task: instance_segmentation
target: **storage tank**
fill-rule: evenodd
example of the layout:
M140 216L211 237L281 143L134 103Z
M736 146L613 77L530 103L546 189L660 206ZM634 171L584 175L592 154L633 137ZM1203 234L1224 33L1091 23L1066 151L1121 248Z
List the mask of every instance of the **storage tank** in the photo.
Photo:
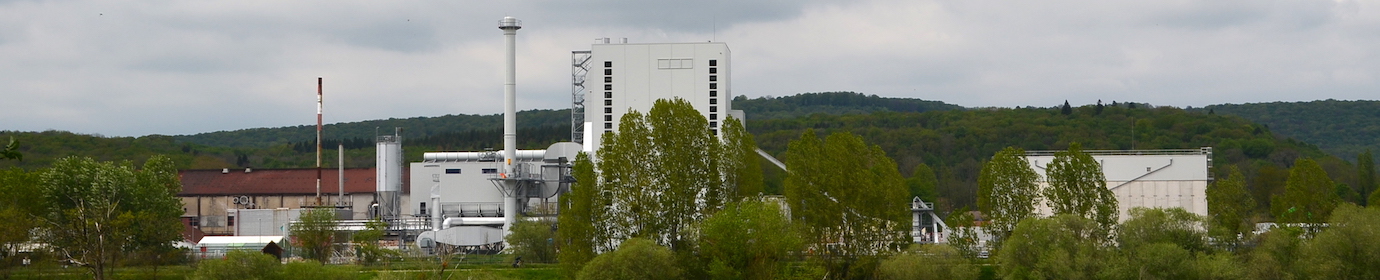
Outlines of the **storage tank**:
M378 204L377 217L385 219L397 218L400 213L400 197L403 172L402 171L402 156L400 136L396 135L384 135L376 137L376 200Z

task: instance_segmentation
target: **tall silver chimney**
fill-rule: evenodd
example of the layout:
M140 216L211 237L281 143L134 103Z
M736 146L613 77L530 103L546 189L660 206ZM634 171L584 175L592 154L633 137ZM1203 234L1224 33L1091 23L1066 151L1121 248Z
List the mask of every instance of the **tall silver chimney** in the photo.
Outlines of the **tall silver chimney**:
M506 43L506 62L504 92L504 132L503 136L504 146L503 156L504 164L503 182L504 186L504 219L503 232L505 239L511 232L512 226L515 222L518 214L517 190L518 184L513 161L516 157L517 142L516 144L516 128L515 57L515 38L517 30L521 29L521 21L513 17L509 16L499 21L499 29L503 30Z

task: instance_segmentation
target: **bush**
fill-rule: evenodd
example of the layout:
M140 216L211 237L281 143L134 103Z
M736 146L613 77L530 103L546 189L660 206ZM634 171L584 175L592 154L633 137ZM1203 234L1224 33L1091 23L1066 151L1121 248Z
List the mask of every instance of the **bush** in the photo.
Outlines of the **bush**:
M878 278L883 279L978 279L981 270L963 257L958 249L947 245L936 244L934 245L913 245L911 251L896 255L882 262L878 269Z
M201 262L192 278L206 280L238 280L245 279L249 280L260 279L266 280L271 279L279 279L281 266L275 257L260 252L236 250L228 252L225 259L219 260L205 260Z
M677 263L674 255L668 248L661 246L650 240L641 238L635 238L624 241L616 251L602 254L593 259L581 270L577 279L680 279L683 274Z

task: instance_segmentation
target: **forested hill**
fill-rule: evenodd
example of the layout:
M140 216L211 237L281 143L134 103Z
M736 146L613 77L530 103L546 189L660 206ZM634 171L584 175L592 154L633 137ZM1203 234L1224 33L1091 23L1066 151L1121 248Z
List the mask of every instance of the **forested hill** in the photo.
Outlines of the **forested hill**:
M408 140L443 134L501 129L502 119L501 114L484 115L466 115L462 114L433 117L417 117L401 119L396 118L332 124L323 125L324 139L364 139L371 145L376 134L392 135L394 127L403 127L402 136ZM187 135L173 136L177 141L212 146L240 148L244 147L261 148L296 142L311 141L315 139L315 124L298 126L270 128L255 128L230 131L222 131ZM519 128L529 128L563 126L568 132L570 124L569 110L532 110L518 112Z
M1342 101L1329 99L1309 102L1282 102L1214 105L1193 110L1195 111L1238 116L1266 125L1277 133L1317 145L1327 152L1354 162L1359 154L1370 148L1373 152L1380 152L1380 101Z
M744 110L747 119L752 120L795 118L819 113L836 115L855 114L864 114L881 111L902 112L918 112L952 110L961 110L961 106L942 102L908 98L891 98L852 92L824 92L820 93L805 93L791 96L779 97L763 97L748 99L744 96L735 97L732 104L735 110Z
M933 168L938 178L938 199L948 209L975 205L977 177L985 160L1004 147L1013 146L1029 150L1063 150L1072 142L1080 142L1085 149L1196 149L1200 147L1213 147L1217 178L1225 177L1226 165L1237 165L1249 178L1250 188L1258 201L1267 202L1271 194L1282 193L1287 171L1297 157L1316 158L1336 182L1354 185L1355 170L1346 162L1326 154L1314 146L1274 134L1266 127L1239 117L1193 112L1171 107L1131 108L1120 106L1106 106L1101 109L1093 105L1074 108L1066 115L1056 108L980 109L937 111L918 113L879 112L860 115L814 115L802 118L749 121L748 129L754 134L760 147L775 155L782 155L790 141L797 139L808 128L822 135L845 130L863 137L868 143L879 145L898 165L907 176L922 162ZM768 181L768 189L779 187L779 182ZM770 179L780 174L768 174Z

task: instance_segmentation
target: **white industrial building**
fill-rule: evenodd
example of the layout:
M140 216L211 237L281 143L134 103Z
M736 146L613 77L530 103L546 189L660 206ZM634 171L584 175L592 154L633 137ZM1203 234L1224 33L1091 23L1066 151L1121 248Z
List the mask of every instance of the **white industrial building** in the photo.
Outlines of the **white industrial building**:
M1206 188L1213 179L1210 170L1212 163L1212 147L1204 147L1199 149L1159 150L1090 150L1085 152L1092 156L1101 166L1106 180L1106 187L1114 193L1118 203L1121 222L1129 218L1129 210L1136 207L1157 208L1180 208L1199 215L1207 215ZM1039 176L1039 184L1042 189L1049 186L1045 179L1046 168L1053 160L1055 151L1031 151L1026 154L1026 159ZM1051 209L1044 203L1040 203L1036 210L1046 217L1052 214Z
M716 42L690 43L627 43L625 39L618 43L611 43L605 38L596 41L589 51L572 51L574 107L572 111L572 139L582 143L587 151L596 151L601 143L600 137L603 133L617 131L620 118L630 111L648 113L656 100L680 98L689 102L707 118L711 132L717 134L722 121L729 116L742 120L744 113L732 109L731 80L731 53L726 43Z

